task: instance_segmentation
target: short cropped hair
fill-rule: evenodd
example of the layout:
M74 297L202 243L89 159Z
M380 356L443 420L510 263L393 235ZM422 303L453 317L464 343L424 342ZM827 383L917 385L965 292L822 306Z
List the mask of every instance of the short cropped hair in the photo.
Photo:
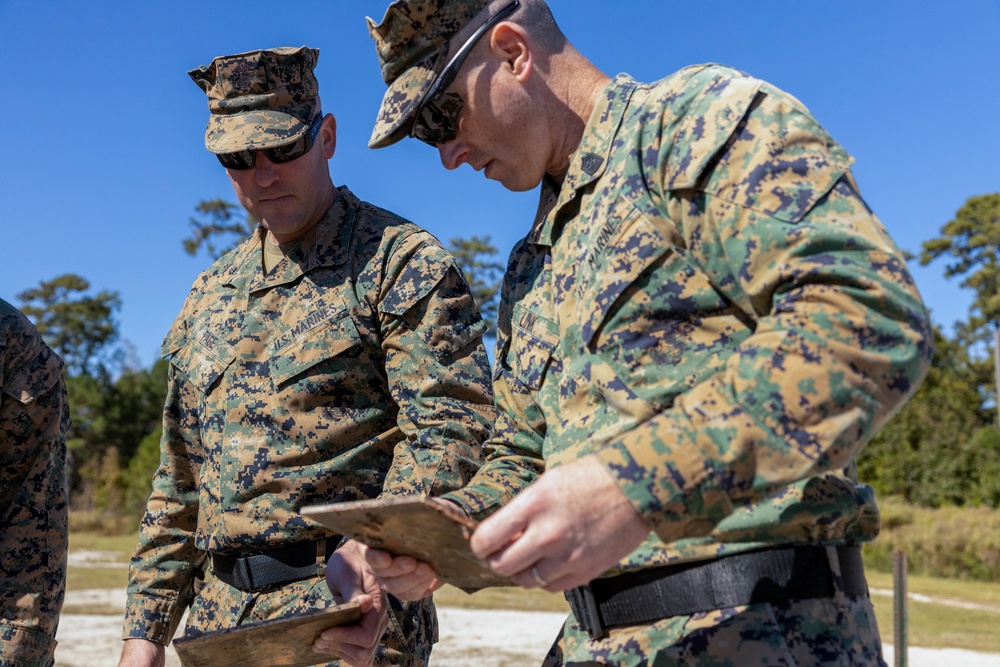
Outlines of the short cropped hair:
M567 43L567 39L557 24L545 0L520 0L521 7L511 20L526 29L530 36L541 44L551 53L561 52Z

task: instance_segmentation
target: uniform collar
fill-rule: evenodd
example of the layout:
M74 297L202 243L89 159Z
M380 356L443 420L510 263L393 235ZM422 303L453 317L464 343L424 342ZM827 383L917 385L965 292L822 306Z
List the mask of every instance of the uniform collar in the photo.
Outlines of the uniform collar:
M555 235L554 224L560 210L577 197L577 192L602 176L606 170L612 148L628 104L637 82L626 74L619 74L606 85L586 124L580 144L570 157L568 171L561 180L546 175L542 183L538 211L529 239L532 243L551 246Z
M248 293L294 282L310 271L320 266L335 267L345 264L348 258L355 217L359 201L346 186L341 186L333 203L321 221L303 237L298 245L274 266L268 274L263 275L261 262L262 244L260 232L247 240L236 253L230 267L220 274L220 283Z

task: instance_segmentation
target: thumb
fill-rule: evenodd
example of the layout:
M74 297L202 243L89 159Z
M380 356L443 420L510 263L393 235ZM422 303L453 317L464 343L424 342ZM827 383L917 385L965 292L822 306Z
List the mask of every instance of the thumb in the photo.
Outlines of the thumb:
M327 564L326 573L326 578L329 589L336 599L341 603L355 598L363 593L362 574L338 552L332 555Z

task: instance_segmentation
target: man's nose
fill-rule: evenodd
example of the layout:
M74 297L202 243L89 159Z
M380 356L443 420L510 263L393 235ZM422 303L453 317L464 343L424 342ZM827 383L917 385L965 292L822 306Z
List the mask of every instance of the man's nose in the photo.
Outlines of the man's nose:
M268 159L263 151L257 151L255 158L255 180L258 185L262 187L268 187L278 180L278 170L275 164Z
M457 168L467 161L468 151L466 147L456 139L451 140L437 145L442 163L446 169L453 170Z

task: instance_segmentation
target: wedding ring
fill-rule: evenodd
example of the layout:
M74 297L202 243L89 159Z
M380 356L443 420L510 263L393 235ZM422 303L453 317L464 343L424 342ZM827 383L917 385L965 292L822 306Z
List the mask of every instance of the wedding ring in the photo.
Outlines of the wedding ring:
M548 586L548 582L539 574L538 570L537 565L531 568L531 573L534 579L540 587L544 587Z

